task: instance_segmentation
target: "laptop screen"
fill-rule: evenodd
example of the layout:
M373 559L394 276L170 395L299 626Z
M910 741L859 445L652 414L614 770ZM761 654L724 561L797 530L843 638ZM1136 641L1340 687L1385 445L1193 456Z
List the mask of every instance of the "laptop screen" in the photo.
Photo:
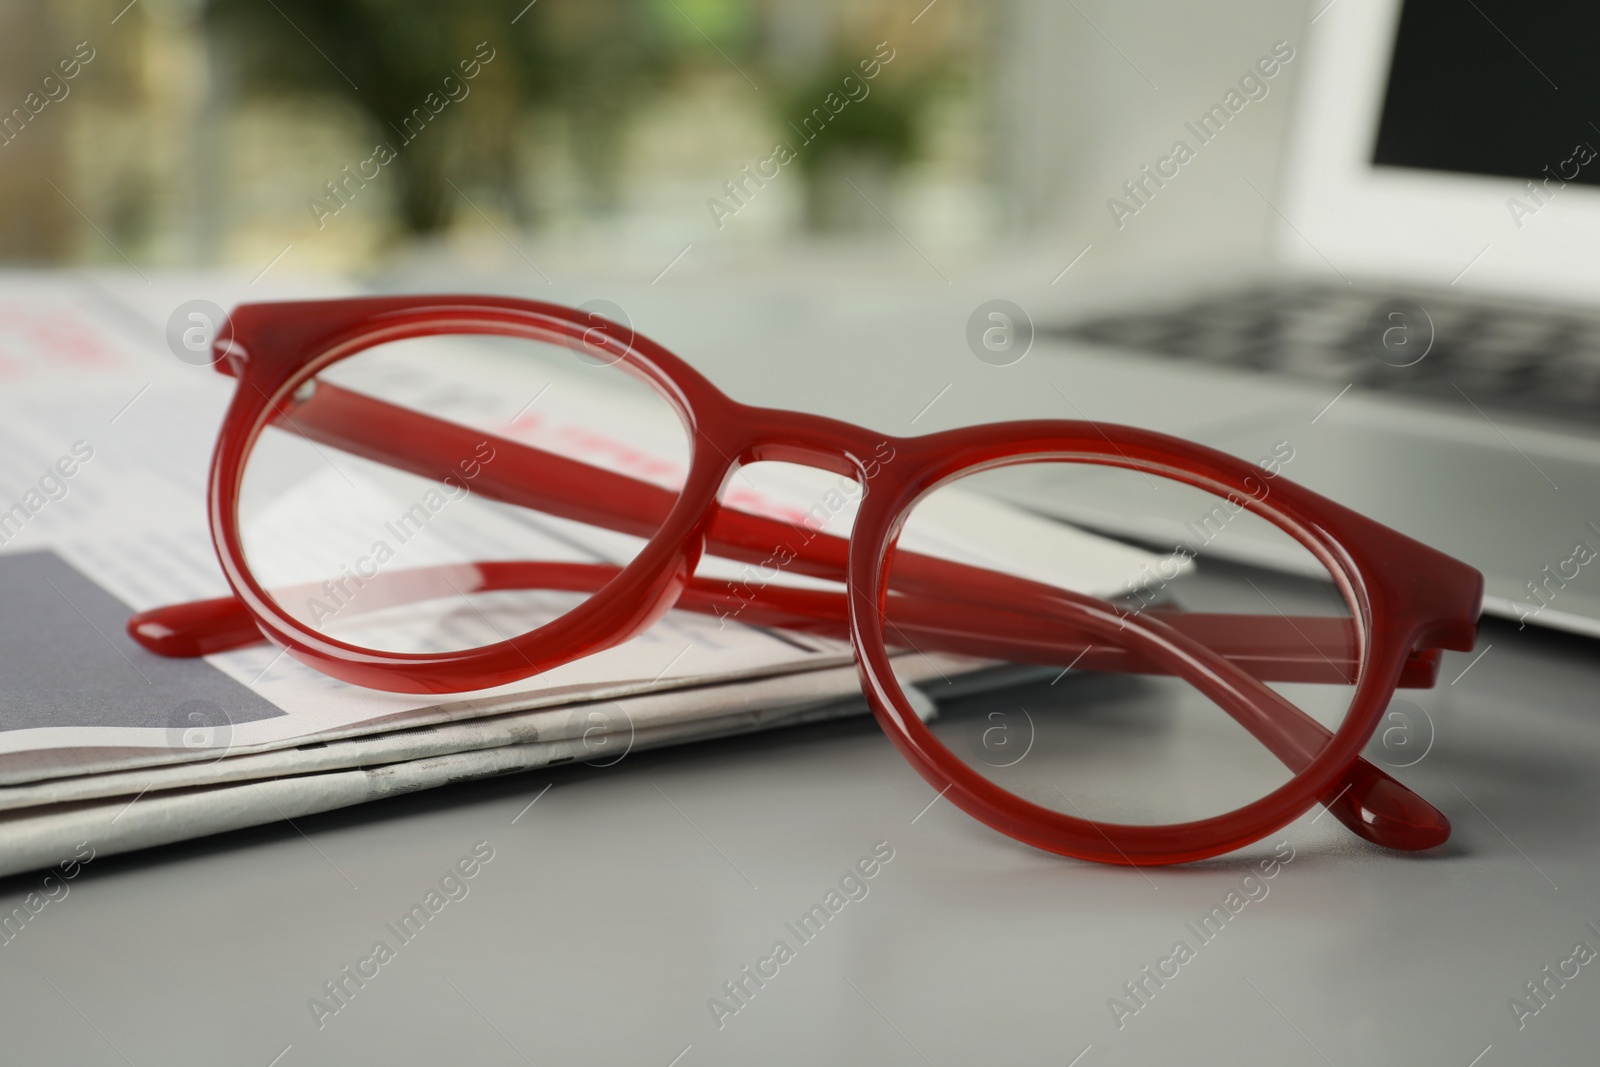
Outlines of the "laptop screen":
M1544 181L1600 184L1600 66L1593 53L1600 38L1600 3L1560 0L1534 4L1520 0L1404 0L1372 162L1379 165Z

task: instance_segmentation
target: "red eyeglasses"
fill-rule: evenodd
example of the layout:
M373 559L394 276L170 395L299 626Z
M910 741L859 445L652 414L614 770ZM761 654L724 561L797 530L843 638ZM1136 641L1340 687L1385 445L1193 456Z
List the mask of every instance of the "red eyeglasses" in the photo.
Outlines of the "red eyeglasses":
M1361 838L1395 849L1428 849L1449 837L1445 815L1361 755L1397 686L1432 686L1442 650L1473 647L1483 582L1474 569L1284 479L1292 442L1258 465L1155 432L1084 421L1018 421L901 439L810 414L752 407L730 399L663 347L580 310L498 296L408 296L239 306L215 345L219 369L239 380L211 463L211 530L233 597L155 609L130 619L130 633L156 653L193 657L268 639L325 674L365 687L407 693L453 693L510 683L619 644L652 627L704 616L769 629L781 640L850 642L874 717L937 794L995 829L1045 850L1112 864L1173 864L1223 854L1273 833L1319 802ZM907 691L958 693L960 677L1004 666L1032 683L941 701L941 715L924 723ZM781 492L754 476L766 460L788 465Z

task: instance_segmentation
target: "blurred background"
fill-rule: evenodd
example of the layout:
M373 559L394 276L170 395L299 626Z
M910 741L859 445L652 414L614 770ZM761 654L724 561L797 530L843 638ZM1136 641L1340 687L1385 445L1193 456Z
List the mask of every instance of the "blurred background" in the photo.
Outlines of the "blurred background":
M774 262L822 249L832 260L896 264L931 281L1025 260L1053 272L1091 241L1102 249L1084 268L1264 250L1272 210L1239 177L1271 191L1295 72L1291 67L1201 167L1153 207L1151 224L1116 229L1105 201L1278 37L1296 37L1307 14L1299 4L1000 0L469 0L7 0L0 8L0 204L0 263L101 266L361 275L460 261L522 273L569 267L654 272L689 245L698 264Z

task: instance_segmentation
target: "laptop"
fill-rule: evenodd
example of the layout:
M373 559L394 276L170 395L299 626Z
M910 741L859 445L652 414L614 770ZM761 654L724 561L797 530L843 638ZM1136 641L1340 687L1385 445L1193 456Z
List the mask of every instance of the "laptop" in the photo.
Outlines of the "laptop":
M1479 567L1486 577L1485 613L1600 637L1600 111L1600 71L1586 53L1600 34L1600 8L1569 0L1528 7L1501 0L1319 0L1308 27L1283 191L1274 197L1278 228L1271 281L1211 280L1158 304L1145 293L1137 302L1040 326L1040 337L1070 342L1076 368L1104 389L1135 389L1175 361L1234 378L1229 401L1184 435L1249 459L1290 441L1295 455L1287 476ZM1019 477L1005 495L1045 511L1054 497Z

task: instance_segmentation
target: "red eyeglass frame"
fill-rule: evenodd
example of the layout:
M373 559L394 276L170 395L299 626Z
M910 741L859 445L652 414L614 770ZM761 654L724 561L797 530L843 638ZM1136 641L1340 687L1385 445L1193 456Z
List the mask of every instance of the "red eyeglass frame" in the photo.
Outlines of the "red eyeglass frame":
M720 613L736 602L745 621L848 635L872 712L899 751L942 796L997 830L1048 851L1114 864L1183 863L1229 852L1278 830L1320 801L1356 834L1390 848L1415 850L1443 843L1450 823L1436 808L1360 756L1397 685L1433 685L1441 649L1471 650L1481 604L1483 577L1467 565L1280 477L1269 498L1256 498L1260 469L1224 453L1152 431L1092 422L1039 420L992 424L910 438L890 437L833 419L735 402L661 345L576 309L505 297L448 294L241 305L217 338L218 369L239 379L214 452L209 485L209 523L232 598L156 609L131 618L128 631L145 646L167 655L197 655L267 638L316 669L358 685L400 692L453 693L508 683L622 642L675 606ZM249 571L237 521L244 466L260 432L272 425L421 474L444 470L475 432L320 384L309 398L295 395L326 366L381 343L444 333L505 334L599 353L652 386L677 411L691 437L690 470L677 494L503 439L513 462L483 468L473 491L650 537L627 566L479 563L479 589L543 587L592 592L577 608L533 631L483 648L432 654L381 652L347 644L310 629L281 608ZM948 750L914 712L895 678L884 633L892 568L911 632L945 650L998 654L1011 642L1033 640L1062 655L1100 650L1084 667L1180 674L1204 690L1296 772L1267 796L1225 814L1164 827L1100 823L1037 806L997 786ZM1285 645L1282 618L1147 611L1132 615L1100 600L895 549L900 523L919 497L951 479L992 465L1063 458L1161 475L1234 500L1287 531L1327 567L1354 608L1354 642L1311 619L1292 620L1313 647ZM808 465L860 480L865 490L850 538L813 535L785 566L847 583L843 595L768 587L755 591L693 577L703 551L751 563L767 562L800 528L720 506L719 493L738 465L770 460ZM1331 680L1356 669L1352 706L1333 734L1261 683L1266 680ZM427 574L397 577L399 596L426 596ZM1045 620L1067 635L1035 637Z

